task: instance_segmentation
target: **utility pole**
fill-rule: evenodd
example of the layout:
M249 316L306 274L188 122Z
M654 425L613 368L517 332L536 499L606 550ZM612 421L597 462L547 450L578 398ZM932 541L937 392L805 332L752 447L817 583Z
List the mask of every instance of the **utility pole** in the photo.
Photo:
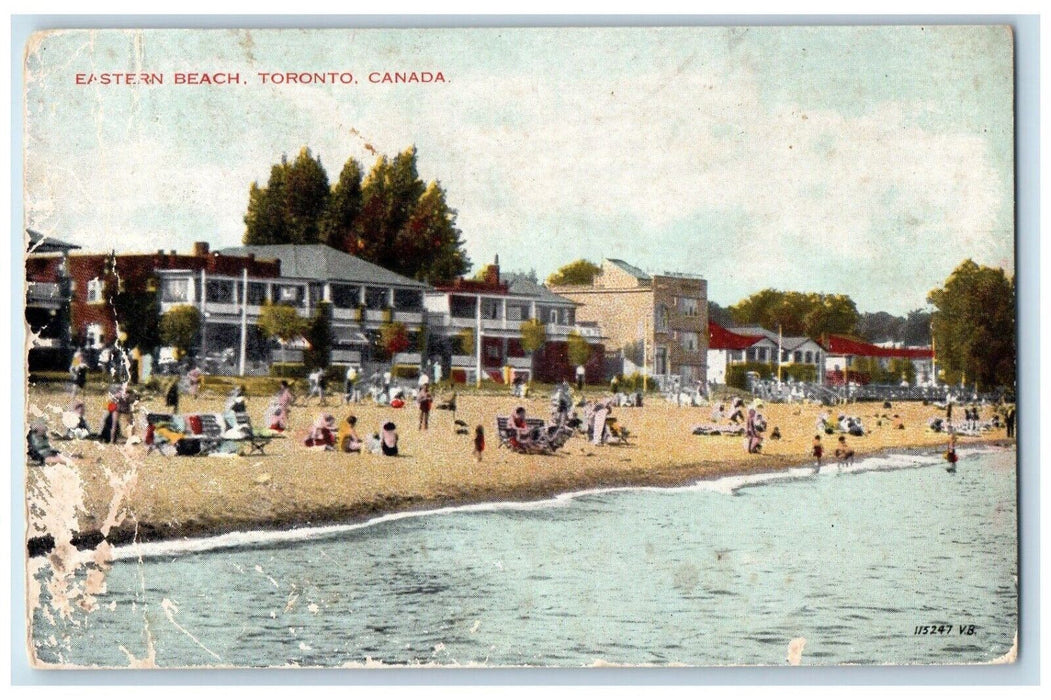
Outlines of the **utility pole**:
M246 355L247 315L247 307L248 277L247 266L243 271L241 305L241 331L239 361L239 375L243 377L245 375Z

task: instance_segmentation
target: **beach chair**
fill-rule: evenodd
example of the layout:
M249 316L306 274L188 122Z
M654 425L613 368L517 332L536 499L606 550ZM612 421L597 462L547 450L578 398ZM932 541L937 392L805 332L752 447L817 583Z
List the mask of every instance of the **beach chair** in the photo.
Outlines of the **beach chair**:
M168 414L152 413L147 413L146 418L147 425L145 432L144 443L147 447L146 456L150 454L154 451L159 451L163 456L164 452L160 449L163 445L170 444L168 440L156 432L157 426L160 425L170 423L172 419L172 415Z
M250 417L247 413L235 413L236 427L240 428L242 436L241 440L247 446L248 450L246 454L250 455L256 453L261 455L265 455L265 448L273 439L286 437L285 436L268 428L260 429L253 428Z
M188 414L183 417L183 421L187 429L183 439L197 440L200 448L198 454L204 455L214 451L222 444L223 425L215 414Z
M503 447L511 448L511 442L512 432L509 428L510 422L510 418L507 416L496 416L496 434L499 440L498 448Z

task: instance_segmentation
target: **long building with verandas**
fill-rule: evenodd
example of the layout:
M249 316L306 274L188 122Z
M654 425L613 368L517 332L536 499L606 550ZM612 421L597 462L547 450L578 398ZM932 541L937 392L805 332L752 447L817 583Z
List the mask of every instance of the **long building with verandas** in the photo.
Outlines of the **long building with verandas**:
M498 259L491 265L486 266L481 279L460 278L446 283L440 283L427 292L425 302L429 318L432 346L439 349L455 380L473 382L479 377L501 382L512 381L516 375L528 381L554 382L575 379L575 366L571 360L569 349L570 335L577 334L591 349L584 364L587 383L603 382L604 354L603 336L597 324L581 322L577 317L577 304L520 275L501 275ZM522 345L522 323L533 319L543 325L544 343L530 354Z

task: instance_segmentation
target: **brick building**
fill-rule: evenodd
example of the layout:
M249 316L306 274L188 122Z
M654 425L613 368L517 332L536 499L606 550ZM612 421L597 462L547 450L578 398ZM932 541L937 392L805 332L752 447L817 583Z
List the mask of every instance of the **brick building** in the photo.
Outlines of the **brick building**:
M130 254L29 252L26 259L26 278L30 296L34 296L34 290L45 290L65 279L69 287L69 334L74 345L97 349L113 341L118 331L113 308L108 301L115 293L124 292L135 295L157 295L163 270L177 270L221 277L240 278L246 269L251 278L273 279L280 275L280 265L274 261L259 261L253 256L227 256L210 253L207 243L197 243L190 254L159 250L155 253Z
M707 282L702 278L679 274L651 275L619 259L605 259L591 285L552 286L550 291L577 302L577 320L596 323L608 339L607 346L629 358L641 348L644 366L650 375L664 379L679 378L686 386L706 379L706 370L708 339L707 314Z

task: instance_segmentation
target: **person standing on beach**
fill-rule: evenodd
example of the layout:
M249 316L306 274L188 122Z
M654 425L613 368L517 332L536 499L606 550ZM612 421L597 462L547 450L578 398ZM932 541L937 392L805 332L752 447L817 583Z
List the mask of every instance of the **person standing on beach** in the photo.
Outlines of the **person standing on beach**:
M849 448L845 436L840 436L838 440L839 445L835 451L835 456L840 464L852 464L855 452Z
M423 430L427 430L429 426L429 415L432 404L432 400L429 385L425 383L421 387L417 397L417 401L419 408L419 420L418 429Z
M202 383L202 372L196 365L192 366L187 375L187 381L189 393L193 399L196 399Z
M762 440L758 425L757 412L755 408L750 408L748 412L748 416L746 424L747 452L751 454L760 453L762 446Z
M170 380L170 381L165 393L165 406L171 409L173 414L178 414L179 394L179 387L181 380L181 376L177 375Z
M295 397L287 380L281 380L280 387L273 401L276 407L280 409L280 414L286 423L289 417L290 406L294 403Z
M473 442L474 447L473 454L477 462L481 463L483 453L485 448L484 429L482 425L477 425Z
M358 375L358 371L356 366L352 364L348 366L345 377L345 382L344 403L349 404L357 401L356 392L356 386Z
M1010 405L1007 409L1005 416L1005 421L1007 436L1009 438L1015 438L1016 409L1014 405Z
M821 443L821 438L820 434L816 434L813 439L812 454L816 460L818 466L820 467L823 453L823 447Z
M582 393L585 381L586 373L584 365L578 365L575 370L576 380L576 384L578 392Z

